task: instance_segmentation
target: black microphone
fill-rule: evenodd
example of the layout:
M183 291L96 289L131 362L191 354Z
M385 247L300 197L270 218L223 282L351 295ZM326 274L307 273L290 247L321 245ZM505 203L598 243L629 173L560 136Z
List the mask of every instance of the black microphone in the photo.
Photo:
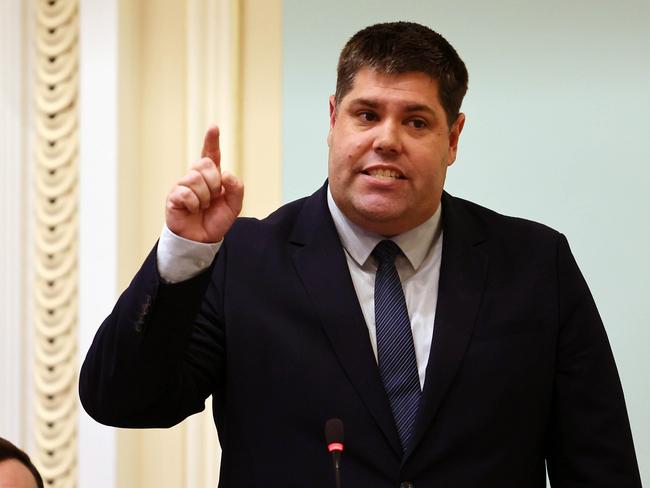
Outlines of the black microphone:
M337 418L330 418L325 425L325 435L328 451L332 453L333 462L335 474L336 487L341 488L340 473L340 468L341 454L343 450L344 432L343 422Z

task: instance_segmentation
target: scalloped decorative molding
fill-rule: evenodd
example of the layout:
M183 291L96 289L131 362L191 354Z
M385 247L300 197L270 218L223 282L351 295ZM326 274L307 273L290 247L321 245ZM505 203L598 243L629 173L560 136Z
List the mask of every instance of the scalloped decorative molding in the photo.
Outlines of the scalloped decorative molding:
M35 89L34 192L34 308L33 312L34 336L33 380L35 385L34 398L34 435L36 443L34 457L47 487L75 487L77 478L77 395L78 249L78 116L77 112L78 82L78 0L38 0L35 9Z

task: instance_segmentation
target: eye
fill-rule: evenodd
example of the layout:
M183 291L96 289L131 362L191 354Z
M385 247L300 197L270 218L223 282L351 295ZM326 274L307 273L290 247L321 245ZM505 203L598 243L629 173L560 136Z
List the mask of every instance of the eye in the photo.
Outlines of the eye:
M363 111L358 113L358 117L363 121L368 122L372 122L378 120L378 117L376 113L369 111Z
M421 119L412 119L407 121L407 124L416 129L422 129L426 128L428 124L425 120Z

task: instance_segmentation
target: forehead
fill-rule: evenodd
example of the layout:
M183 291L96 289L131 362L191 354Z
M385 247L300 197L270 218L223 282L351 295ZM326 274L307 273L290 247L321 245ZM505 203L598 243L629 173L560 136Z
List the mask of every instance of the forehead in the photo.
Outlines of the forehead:
M352 88L343 98L342 103L352 103L360 99L372 99L379 103L399 102L428 105L433 109L438 108L442 110L439 99L438 81L423 72L412 72L392 74L381 72L362 67L355 75Z
M14 459L9 459L4 461L0 462L0 488L36 488L36 482L33 476L26 466Z

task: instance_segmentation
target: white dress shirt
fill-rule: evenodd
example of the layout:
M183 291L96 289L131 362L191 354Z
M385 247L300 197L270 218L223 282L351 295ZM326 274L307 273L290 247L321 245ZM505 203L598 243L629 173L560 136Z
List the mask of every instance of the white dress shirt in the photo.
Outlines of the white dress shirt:
M423 389L433 334L442 248L441 210L439 206L435 214L421 225L390 239L398 244L404 254L396 258L395 264L403 287L412 330L420 383ZM371 253L378 242L385 237L364 230L347 219L336 205L328 188L328 206L344 250L349 270L368 330L372 348L377 359L377 351L374 303L374 284L377 265ZM157 263L160 276L166 282L173 283L189 279L208 267L219 250L221 243L201 243L188 240L176 235L164 226L157 248Z
M438 292L438 286L442 248L441 210L440 205L434 215L422 224L402 234L391 238L401 249L405 256L397 256L395 264L404 291L413 337L420 384L423 389L432 340ZM374 300L374 285L377 265L371 253L376 245L385 238L377 234L366 231L347 219L336 205L328 188L328 206L344 249L348 266L359 302L368 328L370 339L376 359L377 351Z

